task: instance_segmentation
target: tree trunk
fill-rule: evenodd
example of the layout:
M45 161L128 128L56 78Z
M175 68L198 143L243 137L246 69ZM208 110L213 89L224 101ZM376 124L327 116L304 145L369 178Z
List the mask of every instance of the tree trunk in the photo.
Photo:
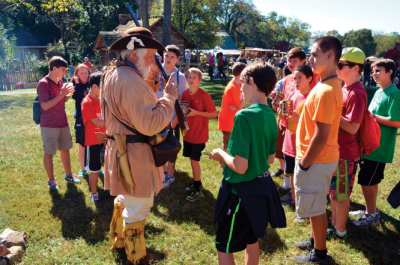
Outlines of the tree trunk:
M163 45L166 46L170 44L171 44L171 13L172 15L171 8L171 0L164 0L164 10L163 29Z
M149 1L147 0L142 0L141 3L141 7L142 23L142 27L149 29L150 28L149 21L149 11L148 9L149 5Z

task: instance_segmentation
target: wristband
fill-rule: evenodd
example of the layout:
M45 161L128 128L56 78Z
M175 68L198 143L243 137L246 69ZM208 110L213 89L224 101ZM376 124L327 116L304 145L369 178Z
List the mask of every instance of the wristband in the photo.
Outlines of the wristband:
M310 166L306 168L302 167L301 162L299 164L300 169L304 171L308 171L308 170L311 166L310 164Z

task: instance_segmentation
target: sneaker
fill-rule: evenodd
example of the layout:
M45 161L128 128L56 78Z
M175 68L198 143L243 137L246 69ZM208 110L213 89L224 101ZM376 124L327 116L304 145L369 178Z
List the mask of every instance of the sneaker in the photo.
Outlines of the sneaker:
M292 194L290 190L288 193L280 198L281 202L287 201L289 198L292 198Z
M282 186L278 188L277 187L277 191L279 195L279 197L281 197L285 195L292 190L291 189L291 188L286 189Z
M69 183L76 184L74 183L79 183L81 182L77 176L73 173L72 174L68 176L65 173L65 181L67 181Z
M356 210L358 211L353 211L349 212L349 215L352 215L357 217L361 217L365 216L366 210ZM380 215L380 213L378 209L379 208L376 208L375 213L376 214Z
M357 220L352 223L358 227L364 228L368 228L373 224L375 223L376 224L380 223L380 215L378 214L374 215L376 216L374 217L366 212L365 215Z
M314 263L328 265L332 264L331 263L331 259L329 254L327 253L326 257L323 259L319 258L316 254L315 249L313 249L308 253L307 253L304 255L295 257L296 262L303 264Z
M97 203L95 202L100 202L101 200L98 194L98 192L94 194L90 194L90 196L89 196L91 201Z
M187 201L193 202L197 200L201 195L201 191L199 191L193 190L186 198Z
M328 227L326 238L327 240L336 239L343 239L347 238L347 230L345 234L346 235L340 236L338 235L337 232L336 228L333 226L329 228Z
M282 169L278 168L275 172L270 175L273 177L278 177L284 174L284 171Z
M81 178L85 176L87 172L86 170L80 169L79 174L78 172L78 177Z
M194 184L191 184L191 185L185 188L185 191L189 193L193 193L191 192L195 191ZM201 183L200 188L201 190L203 187Z
M314 249L314 244L309 240L311 239L307 239L306 241L299 242L295 242L296 245L302 250L309 250Z
M295 200L294 200L290 197L289 199L282 203L282 205L283 207L288 206L293 206L291 207L295 206Z
M53 180L49 180L48 183L50 190L58 190L59 188L55 179L51 179Z
M306 221L306 219L297 215L295 219L294 218L294 223L302 223Z
M166 189L170 187L170 186L174 181L175 180L175 176L170 176L169 174L165 174L165 177L163 182L162 182L164 190L165 189Z

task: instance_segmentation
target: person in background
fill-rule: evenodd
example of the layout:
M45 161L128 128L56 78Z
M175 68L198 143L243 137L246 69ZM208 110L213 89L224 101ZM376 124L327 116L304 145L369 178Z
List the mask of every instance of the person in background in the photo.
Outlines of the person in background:
M81 108L82 100L88 95L90 88L89 82L88 82L91 71L85 64L79 64L76 68L75 72L72 77L72 82L75 88L75 91L72 97L75 101L75 109L74 116L75 120L74 127L76 139L75 143L78 143L78 156L81 168L78 174L80 178L86 175L85 164L85 151L84 144L81 138L82 138L84 130L84 121L83 123Z
M396 70L400 65L400 52L399 50L400 46L400 42L397 42L393 45L395 46L391 49L390 49L385 53L384 58L393 60L394 61Z
M365 85L365 83L367 83L366 86L370 86L371 84L371 75L370 77L371 71L371 64L369 59L368 58L365 62L364 67L364 81L363 85Z
M91 70L92 69L92 65L91 62L90 62L88 57L85 57L84 60L84 64Z
M75 68L71 65L69 65L69 80L67 81L72 82L71 79L72 81L72 77L75 71Z
M277 71L278 73L278 77L277 75L278 80L283 78L283 69L285 65L282 58L281 58L278 63L277 67L278 67Z
M215 58L213 54L211 52L209 59L209 64L208 73L211 81L212 79L213 81L213 74L215 66Z
M95 133L105 133L106 130L104 120L102 117L100 105L100 84L101 72L96 72L98 73L91 74L89 84L90 82L90 89L88 95L82 100L82 116L85 127L85 170L90 171L89 180L91 193L89 197L91 201L96 203L101 201L97 189L98 180L101 169L100 153L105 143L99 143Z
M191 57L190 50L187 49L185 52L185 72L187 72L187 71L190 67L190 63Z
M175 45L169 45L165 47L164 58L163 66L169 77L173 73L175 73L173 83L177 84L178 92L178 100L180 100L183 93L187 90L187 86L186 77L176 68L176 64L179 62L180 56L180 52L179 48ZM163 182L163 188L167 188L173 183L175 179L174 172L176 161L174 162L168 162L168 165L164 165L164 172L165 178ZM180 141L180 129L178 125L178 121L175 110L173 116L171 120L170 129L169 133L176 137ZM163 97L163 92L164 88L163 86L163 82L160 74L160 85L159 89L156 93L157 98L159 99Z
M185 200L192 202L198 199L201 195L201 190L202 186L201 177L200 159L203 151L209 138L209 118L217 117L217 111L210 95L199 87L202 79L202 74L200 70L196 68L190 68L188 72L187 79L190 88L182 94L182 101L188 101L190 112L185 116L190 129L186 133L183 137L183 157L189 157L192 169L193 177L193 183L185 189L188 194Z
M201 54L201 59L200 57L201 64L201 68L202 72L205 72L206 70L206 56L203 54Z
M227 151L228 144L233 126L234 117L237 112L244 107L245 103L241 91L241 87L240 76L244 68L246 68L246 64L242 63L234 63L232 70L234 77L228 84L225 89L222 100L221 105L221 109L219 113L218 120L218 130L221 130L223 135L223 150Z
M224 71L225 61L224 57L222 53L218 53L218 67L219 79L223 79L222 78L223 75L226 81L227 78Z
M282 92L283 90L285 79L288 75L292 74L292 73L287 65L283 67L283 78L279 80L278 81L275 87L275 93L278 92Z
M79 178L71 171L70 156L69 149L73 147L67 116L65 110L65 103L69 98L67 95L74 92L74 86L67 84L63 85L62 78L66 73L68 65L64 59L58 56L54 56L49 61L49 74L42 78L37 85L37 91L41 108L40 125L44 154L43 163L49 179L48 185L51 190L57 190L58 186L54 176L53 161L53 157L56 153L58 148L60 151L61 160L63 164L65 172L65 181L75 184L80 182Z

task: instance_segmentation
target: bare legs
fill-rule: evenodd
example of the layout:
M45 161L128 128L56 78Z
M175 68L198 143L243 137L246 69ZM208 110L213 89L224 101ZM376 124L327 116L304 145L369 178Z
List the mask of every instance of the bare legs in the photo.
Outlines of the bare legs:
M191 165L193 173L193 180L196 181L200 181L201 179L201 173L200 162L198 161L192 160L191 158L190 162L191 160Z
M81 169L85 170L85 147L84 147L79 144L78 145L78 156L80 164Z
M364 197L366 204L366 212L370 214L375 214L376 207L376 203L378 190L378 184L371 186L361 186L363 191Z
M331 200L332 212L332 223L339 232L343 232L346 230L346 226L348 215L348 214L350 207L350 200L348 199L344 201L337 201Z
M98 182L99 172L94 172L96 173L91 172L89 176L89 185L90 183L91 194L96 194L97 192L97 186Z
M259 246L258 242L255 243L250 245L248 244L245 250L245 265L258 265L259 263ZM219 264L222 265L233 265L235 264L234 260L233 255L232 253L226 253L218 252L218 256Z
M54 178L53 158L53 156L52 154L44 153L44 157L43 161L44 163L45 169L49 178L49 180L53 180ZM63 164L66 175L70 175L73 173L71 172L70 155L69 150L61 150L60 153L61 160Z
M310 217L311 226L312 230L312 236L314 239L314 248L318 250L325 250L326 248L326 233L328 225L328 222L326 213L325 213L318 216Z

